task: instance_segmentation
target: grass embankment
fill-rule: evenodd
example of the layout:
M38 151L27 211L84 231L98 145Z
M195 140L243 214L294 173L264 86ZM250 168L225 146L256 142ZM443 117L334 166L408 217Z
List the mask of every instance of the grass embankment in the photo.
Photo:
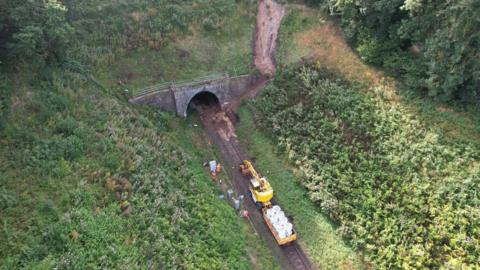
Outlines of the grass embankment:
M214 73L222 74L226 72L233 76L252 72L251 62L252 56L251 48L255 19L255 5L244 2L233 4L229 11L221 14L221 23L216 30L199 26L191 26L188 35L178 37L172 42L158 50L147 48L141 48L136 50L126 51L113 59L111 64L112 70L106 79L112 86L120 82L123 88L134 92L140 88L164 82L189 80Z
M245 253L245 235L238 233L242 226L235 212L226 204L218 200L215 189L197 156L168 136L169 132L177 132L178 137L187 130L184 124L177 125L178 120L150 109L133 108L114 97L100 93L89 85L78 82L70 84L64 75L55 79L58 85L44 83L44 90L20 82L12 83L17 89L2 131L2 152L1 203L2 229L1 266L7 269L38 266L68 268L102 267L111 268L143 268L148 266L175 268L251 268ZM133 194L130 200L133 210L131 216L127 218L120 215L119 204L113 192L107 188L110 179L124 176L133 184Z
M295 174L295 169L289 165L286 159L279 156L284 154L278 152L271 140L264 135L265 133L261 132L256 125L252 115L249 111L252 107L248 105L241 108L239 113L240 121L236 130L242 144L251 156L255 157L255 164L264 176L268 178L272 185L275 191L275 198L281 206L290 215L294 218L295 229L297 230L300 236L300 240L306 248L313 262L322 269L364 269L363 264L361 260L336 231L336 226L323 214L319 210L309 199L305 189L300 183L299 179Z
M186 269L251 269L249 236L237 215L228 204L218 200L216 189L202 165L204 156L209 155L188 142L190 129L185 122L155 109L132 106L125 101L123 90L133 85L200 75L189 71L184 53L168 54L174 48L181 48L192 33L210 30L206 38L205 47L218 38L217 48L225 48L223 56L235 63L251 47L239 41L235 43L228 40L236 33L220 31L224 19L237 20L249 14L246 4L220 0L214 9L197 1L182 2L169 11L148 1L125 1L107 2L85 1L69 3L69 19L79 38L68 51L68 59L60 66L47 66L37 69L32 65L19 66L1 78L0 87L0 172L0 266L5 269L29 268L62 269L109 268L143 269L147 268ZM126 177L133 184L132 212L129 218L121 216L117 197L108 187L111 179ZM221 71L224 65L207 57L211 50L200 46L196 52L193 45L189 48L192 61L203 67L202 72ZM251 39L252 24L246 31L247 21L239 26L239 38ZM169 20L170 11L180 14L176 21ZM168 61L154 61L158 55L169 56ZM162 76L153 78L154 72L168 69ZM238 45L239 53L226 50ZM187 25L188 31L175 30ZM213 63L204 66L207 60ZM171 63L185 63L175 66Z

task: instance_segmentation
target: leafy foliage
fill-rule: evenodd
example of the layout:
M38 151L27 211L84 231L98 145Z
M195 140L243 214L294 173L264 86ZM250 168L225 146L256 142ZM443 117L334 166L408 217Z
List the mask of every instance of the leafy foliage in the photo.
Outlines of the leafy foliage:
M181 1L162 0L156 1L45 1L4 1L0 3L0 60L4 66L12 66L0 78L0 240L0 269L98 269L251 269L247 259L245 233L238 215L216 196L217 190L201 166L203 161L196 155L205 149L194 148L187 134L193 132L185 122L153 109L133 107L125 102L123 82L109 79L116 76L116 67L126 73L143 74L145 69L152 73L156 83L160 72L168 66L177 77L183 62L190 64L189 51L182 51L177 41L195 32L212 37L201 41L211 45L210 40L218 41L222 45L198 47L194 50L228 48L239 39L229 39L240 31L242 43L235 46L248 53L251 29L247 28L251 20L227 29L229 36L220 31L231 12L238 21L249 16L249 11L236 12L244 6L232 0L205 1L201 0ZM117 198L108 188L112 178L128 178L134 189L129 201L133 209L129 217L122 216ZM201 51L194 56L202 59L196 63L211 72L213 61L203 61L209 54ZM22 40L14 39L22 28L43 31ZM120 59L131 60L128 69L111 63ZM68 28L68 38L52 36ZM241 63L248 63L248 57L232 53L233 57L242 59ZM257 247L249 245L249 252L257 254ZM58 40L65 41L61 45L55 44ZM19 49L30 49L31 54ZM260 240L257 246L265 248ZM223 51L217 58L226 56ZM144 76L137 79L147 82Z
M167 0L151 1L88 1L66 1L68 21L75 30L75 43L69 47L67 61L62 65L83 74L91 72L92 67L108 68L107 79L111 79L111 84L119 84L131 91L164 81L179 80L187 80L215 72L246 73L251 71L250 63L251 55L250 44L252 37L255 5L250 2L238 2L231 0L204 1L200 0L178 1Z
M66 49L69 43L73 29L66 19L66 7L59 1L55 0L25 1L8 0L0 2L0 61L16 61L21 60L34 61L56 61L61 60L65 57Z
M308 196L307 191L300 183L299 178L292 170L291 166L285 166L287 159L278 151L272 140L263 134L261 129L257 126L254 116L251 112L256 110L249 104L239 110L240 121L235 129L239 139L250 156L255 157L255 165L269 180L275 191L275 200L294 222L295 229L308 253L309 258L318 268L330 270L345 269L354 269L358 270L371 268L355 250L344 241L341 235L336 232L336 227L326 215L321 212Z
M347 38L356 48L361 57L369 63L384 66L403 76L408 85L427 90L429 95L448 99L460 99L464 101L479 101L479 77L480 67L478 63L480 35L477 29L480 28L480 22L476 19L480 14L480 3L476 1L451 1L383 0L379 1L375 0L350 1L338 0L313 0L312 3L317 3L329 8L333 12L341 17L341 22Z
M382 269L474 269L479 266L480 228L478 222L480 197L475 187L480 184L480 150L478 145L468 142L453 142L444 140L442 136L427 127L405 108L393 102L379 88L367 95L342 81L335 80L331 73L307 66L282 70L279 76L256 104L259 122L274 134L280 147L294 164L304 173L303 184L308 190L309 197L329 216L340 223L339 231L349 238L356 247L365 249L372 263Z
M18 1L8 0L0 2L0 59L2 63L13 65L18 60L30 62L34 60L43 64L46 60L48 63L61 62L71 59L75 59L88 64L101 63L126 50L132 50L140 48L149 48L157 51L178 38L190 33L192 24L199 25L210 32L216 32L222 28L227 14L231 13L235 6L235 0L218 0L206 2L198 0L178 1L166 0L152 1L69 1L50 0L34 1Z

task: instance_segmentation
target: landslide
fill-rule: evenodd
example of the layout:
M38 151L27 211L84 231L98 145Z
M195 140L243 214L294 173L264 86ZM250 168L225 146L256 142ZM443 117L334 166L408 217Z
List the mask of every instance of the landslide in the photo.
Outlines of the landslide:
M254 45L254 65L261 74L267 76L274 76L276 68L275 55L278 43L278 37L280 26L282 19L285 14L285 9L283 5L273 0L259 0L257 6L257 12Z

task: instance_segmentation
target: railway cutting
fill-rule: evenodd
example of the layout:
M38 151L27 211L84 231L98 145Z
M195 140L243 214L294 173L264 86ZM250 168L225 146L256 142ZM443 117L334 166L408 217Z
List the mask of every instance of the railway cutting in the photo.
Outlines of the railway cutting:
M285 13L284 7L273 0L258 0L256 25L253 43L253 64L258 71L259 75L247 75L232 77L226 75L211 75L189 82L176 83L172 82L146 88L130 100L131 103L157 106L163 110L175 112L178 116L186 117L189 111L196 110L207 133L211 140L218 148L226 164L225 169L229 175L237 192L246 197L243 205L250 214L250 220L256 232L264 241L271 250L283 268L296 270L315 269L297 240L297 234L291 221L280 213L280 206L274 204L274 199L267 190L260 190L263 184L270 187L269 183L264 184L264 179L258 175L250 158L241 148L235 132L235 111L240 104L241 100L247 98L255 98L276 71L274 55L278 44L278 34L281 21ZM242 172L238 169L241 164L244 166ZM247 176L243 174L245 169L249 172ZM252 189L259 188L258 192Z
M243 151L235 134L234 125L231 120L219 106L211 105L211 103L206 103L202 104L195 104L195 108L198 112L202 123L209 137L219 150L225 163L224 167L231 178L234 186L238 193L245 195L246 199L243 206L249 211L251 220L255 230L273 252L284 269L292 269L296 270L305 269L315 269L300 245L297 241L293 241L286 244L279 244L278 239L272 234L272 230L266 222L262 210L264 209L258 209L258 205L251 197L251 192L249 183L250 175L245 177L239 169L239 165L244 163L245 160L251 160L251 158Z

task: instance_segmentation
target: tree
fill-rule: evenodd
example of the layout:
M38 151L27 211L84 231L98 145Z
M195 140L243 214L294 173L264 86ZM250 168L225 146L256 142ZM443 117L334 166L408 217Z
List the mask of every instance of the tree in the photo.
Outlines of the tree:
M18 0L7 0L0 2L0 61L5 62L23 60L34 60L41 63L62 60L65 55L66 49L70 40L73 29L67 22L65 16L67 11L64 5L57 0L42 0L38 1Z
M311 0L311 2L335 8L335 14L340 14L342 26L347 38L366 62L399 70L406 80L415 83L417 88L428 90L428 94L446 99L461 99L465 100L474 98L480 102L480 31L480 2L475 0L448 1L392 0ZM420 45L419 55L413 56L408 54L408 49L413 45Z
M429 67L427 73L428 74L427 83L430 95L440 95L446 98L454 98L469 99L473 97L480 101L480 33L478 29L480 29L480 2L472 0L466 0L455 4L445 3L442 8L437 13L437 19L443 24L434 31L432 35L426 38L425 57Z

